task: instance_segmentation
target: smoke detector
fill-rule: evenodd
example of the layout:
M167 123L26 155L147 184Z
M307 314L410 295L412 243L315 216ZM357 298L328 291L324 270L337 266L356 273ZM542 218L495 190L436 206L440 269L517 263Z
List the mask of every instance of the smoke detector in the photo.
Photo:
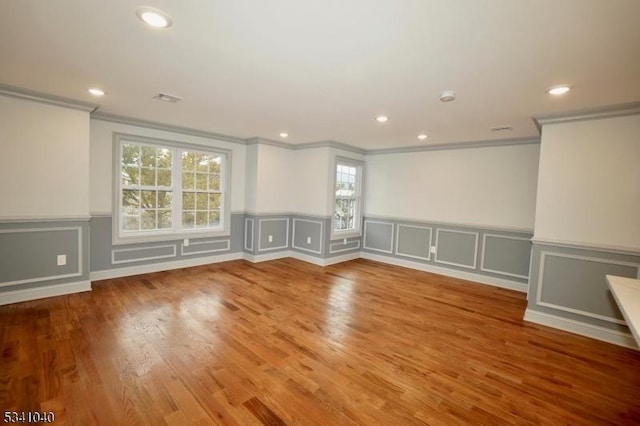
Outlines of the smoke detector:
M440 101L445 102L450 102L456 99L456 93L453 91L445 91L440 94Z
M165 93L160 92L153 96L153 99L155 99L167 102L176 103L182 100L182 98L177 96L172 95Z

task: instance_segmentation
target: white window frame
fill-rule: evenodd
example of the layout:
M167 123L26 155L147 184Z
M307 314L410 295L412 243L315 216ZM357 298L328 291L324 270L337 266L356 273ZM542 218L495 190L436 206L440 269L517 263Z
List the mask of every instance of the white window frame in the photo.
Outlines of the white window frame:
M364 168L365 162L346 157L336 156L332 166L331 205L331 228L330 239L334 240L347 238L360 237L362 233L363 200L364 196ZM356 203L354 217L354 229L336 230L335 208L337 200L336 194L337 168L338 165L344 165L356 168Z
M226 236L230 235L231 173L232 154L231 150L207 146L121 133L114 133L113 140L113 172L112 241L114 245L160 241ZM121 157L122 153L122 146L128 142L143 145L165 148L173 150L172 161L172 225L172 229L150 230L135 232L125 232L121 229L122 201ZM182 217L182 169L180 156L176 154L177 150L185 150L207 154L213 154L222 156L220 179L221 200L220 219L220 226L216 228L181 229Z

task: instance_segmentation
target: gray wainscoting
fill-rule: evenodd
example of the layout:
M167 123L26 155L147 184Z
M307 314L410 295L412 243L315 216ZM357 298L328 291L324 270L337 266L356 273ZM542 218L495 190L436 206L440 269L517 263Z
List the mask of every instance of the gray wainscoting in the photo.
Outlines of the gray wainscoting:
M89 281L89 220L65 219L39 221L0 223L0 297L3 292L13 292L75 282ZM65 256L66 265L58 265L58 259L60 255Z
M531 275L527 310L547 314L618 331L628 332L622 315L608 288L605 275L615 275L633 278L640 278L640 254L624 254L593 248L534 243L533 247Z
M191 259L240 252L245 242L244 235L244 228L245 218L244 214L232 213L231 218L230 236L211 238L189 238L189 244L185 245L182 239L178 240L118 245L112 245L112 218L108 215L93 217L90 222L91 241L90 248L90 263L92 272L102 271L124 267L141 266L150 264Z
M257 219L257 231L258 253L282 250L287 250L290 246L289 238L290 234L290 216L285 217L275 217L261 218Z
M292 249L318 256L323 256L324 242L324 237L325 219L314 219L298 217L293 217L292 222Z
M526 283L528 279L531 248L530 239L533 233L526 231L515 231L403 220L390 218L366 217L364 223L363 252L390 257L402 261L406 261L429 265L498 278L519 283Z

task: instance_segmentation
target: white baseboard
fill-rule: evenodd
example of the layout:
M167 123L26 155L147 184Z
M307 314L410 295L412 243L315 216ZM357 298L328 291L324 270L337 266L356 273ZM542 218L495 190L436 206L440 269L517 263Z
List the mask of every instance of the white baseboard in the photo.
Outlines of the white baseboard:
M323 266L327 266L331 265L345 262L361 258L361 252L356 252L352 253L343 255L330 257L325 259L324 260Z
M289 257L310 263L320 266L327 266L348 261L360 258L360 253L358 252L348 254L344 255L327 258L320 258L308 255L294 251L289 252Z
M91 291L91 281L81 281L77 282L60 284L54 284L27 289L2 292L1 294L0 305L5 305L15 303L28 301L45 298L70 294L87 291Z
M290 251L280 251L271 253L255 255L244 253L242 258L253 263L256 263L290 257Z
M366 252L361 252L360 257L366 259L408 268L457 278L508 289L526 293L528 285L527 284L500 278L492 277L471 272L467 272L404 260L388 256L373 254Z
M90 279L93 281L116 278L175 269L197 266L227 261L242 259L244 258L243 253L232 253L215 256L198 257L198 258L157 263L128 267L119 268L101 271L94 271L90 273Z
M534 311L530 309L526 309L523 320L554 328L588 337L621 346L639 350L638 345L631 334L609 329L594 325L545 313Z

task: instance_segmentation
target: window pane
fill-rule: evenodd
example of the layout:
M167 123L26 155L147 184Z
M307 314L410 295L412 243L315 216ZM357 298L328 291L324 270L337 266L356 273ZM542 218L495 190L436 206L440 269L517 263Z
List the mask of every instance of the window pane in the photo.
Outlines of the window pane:
M182 224L183 228L191 229L195 227L195 213L193 212L183 212L182 217Z
M140 184L144 186L155 186L155 169L150 168L146 168L142 167L141 170Z
M194 189L194 177L193 173L189 172L184 172L182 175L182 188L185 189Z
M136 167L124 167L121 172L122 180L123 185L135 185L139 184L139 169Z
M172 163L172 151L168 149L164 148L160 148L157 152L157 167L165 169L171 169Z
M196 209L199 210L207 210L208 208L208 194L206 193L197 193L196 200Z
M220 222L220 212L216 210L214 210L209 212L209 226L219 226Z
M158 169L157 172L157 186L171 187L171 170Z
M214 156L212 156L212 160L209 165L209 172L211 173L215 173L219 174L221 172L222 156L218 155Z
M183 210L195 210L195 193L191 192L183 192L183 200L182 198L183 207L182 205Z
M140 223L139 216L128 216L128 215L123 217L123 228L126 230L139 230L140 228Z
M189 152L182 152L182 170L185 171L193 171L195 168L195 158L193 153Z
M217 174L210 174L208 175L209 185L209 190L218 191L220 190L220 176Z
M209 156L205 154L196 154L196 171L205 173L208 172Z
M171 228L171 211L169 210L158 210L158 228L161 229L167 229Z
M208 213L206 212L200 211L196 212L196 227L199 228L203 228L208 226Z
M144 167L149 167L156 168L156 147L141 146L141 165Z
M155 191L141 191L140 194L141 203L141 207L147 209L152 209L156 207L156 196L157 192Z
M157 229L156 214L156 210L143 210L141 216L141 229L146 230Z
M207 190L207 176L209 176L205 173L196 173L196 189L201 190Z
M132 165L137 167L140 163L140 146L133 144L123 144L122 151L121 165Z
M122 190L122 207L133 207L138 208L140 203L139 194L139 190Z
M220 209L221 199L221 195L219 194L209 194L209 209L212 210L218 210Z
M166 209L170 209L172 206L172 192L168 191L158 191L157 196L157 207L159 208Z

